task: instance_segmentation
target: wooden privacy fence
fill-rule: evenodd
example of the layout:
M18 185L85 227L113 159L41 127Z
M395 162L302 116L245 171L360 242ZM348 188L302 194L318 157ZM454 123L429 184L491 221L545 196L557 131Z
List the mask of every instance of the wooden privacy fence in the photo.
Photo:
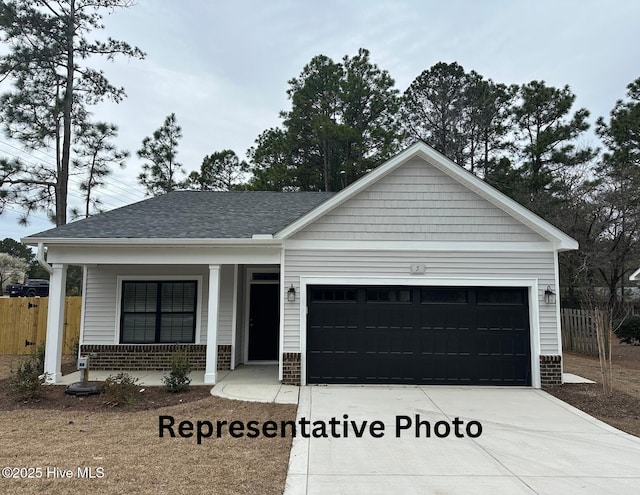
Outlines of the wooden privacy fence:
M596 330L587 311L579 309L561 309L562 329L562 340L563 350L575 352L588 355L599 356L598 349Z
M12 355L29 354L37 344L45 340L47 322L48 298L34 297L32 298L0 298L0 355ZM81 314L81 305L82 297L67 297L65 301L65 321L63 339L63 354L72 354L74 350L74 344L79 338Z

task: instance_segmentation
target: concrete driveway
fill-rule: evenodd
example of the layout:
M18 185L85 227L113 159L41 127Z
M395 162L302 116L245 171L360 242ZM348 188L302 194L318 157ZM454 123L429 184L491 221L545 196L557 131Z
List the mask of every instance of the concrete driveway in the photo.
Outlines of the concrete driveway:
M310 494L503 494L640 494L640 439L621 432L538 390L526 389L458 387L352 386L307 386L300 389L298 420L318 421L316 433L320 435L325 424L328 438L302 438L299 428L292 449L285 495ZM416 439L415 423L423 421ZM372 421L381 421L384 431L378 424L371 430ZM336 418L332 432L330 424L332 416ZM478 422L483 430L479 436Z

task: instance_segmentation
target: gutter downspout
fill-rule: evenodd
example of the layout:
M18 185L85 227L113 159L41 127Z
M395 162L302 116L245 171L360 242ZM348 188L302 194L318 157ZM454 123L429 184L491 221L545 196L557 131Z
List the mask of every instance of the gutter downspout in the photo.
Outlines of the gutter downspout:
M53 269L51 265L47 263L44 257L45 251L44 245L41 241L38 245L37 260L38 262L50 275L53 274Z

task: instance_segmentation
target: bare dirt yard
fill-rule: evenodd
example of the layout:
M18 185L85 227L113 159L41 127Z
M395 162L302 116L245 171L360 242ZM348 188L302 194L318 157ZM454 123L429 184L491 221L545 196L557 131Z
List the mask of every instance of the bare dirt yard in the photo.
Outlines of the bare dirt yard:
M199 446L195 438L159 437L159 415L175 418L175 432L180 421L241 421L246 425L251 419L259 422L295 420L296 409L294 405L266 404L227 400L213 397L209 394L210 387L193 387L186 393L171 394L162 387L146 387L129 406L113 407L105 405L102 396L79 398L64 395L64 386L47 386L40 401L17 401L12 395L7 379L12 358L0 357L0 468L28 468L20 472L13 470L12 477L33 476L25 479L0 479L0 493L22 494L47 493L67 495L86 492L98 494L279 494L283 492L292 438L232 438L226 429L220 438L205 438ZM70 478L61 478L70 471Z
M549 393L599 419L619 429L640 437L640 346L616 343L612 347L612 355L613 393L610 397L605 396L603 392L599 358L569 353L564 353L564 371L584 377L597 382L596 384L570 384L544 389Z
M0 356L0 468L41 468L41 475L32 470L33 479L0 479L0 493L21 494L48 493L65 495L86 492L101 494L279 494L283 492L292 438L233 438L227 432L220 438L204 439L199 446L194 438L159 438L159 415L174 416L177 425L180 421L251 421L295 421L296 407L292 405L264 404L226 400L212 397L208 387L193 387L186 393L170 394L161 387L146 387L131 405L119 407L105 406L102 396L80 398L63 395L64 388L57 386L45 387L42 398L37 401L18 401L12 395L8 380L10 363L20 358ZM597 384L569 384L545 389L551 394L619 429L640 437L640 347L617 343L613 348L614 395L606 398L602 391L599 360L595 358L567 353L564 358L564 370L593 380ZM71 480L59 477L71 470Z

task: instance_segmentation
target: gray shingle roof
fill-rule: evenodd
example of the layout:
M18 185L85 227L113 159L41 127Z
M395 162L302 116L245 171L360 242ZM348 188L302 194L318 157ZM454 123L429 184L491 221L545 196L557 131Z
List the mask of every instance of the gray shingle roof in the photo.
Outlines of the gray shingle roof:
M333 193L317 192L265 192L253 191L231 192L196 191L176 191L126 206L29 236L28 238L67 238L72 239L105 238L176 238L180 239L217 238L250 238L255 234L274 234L331 197Z

